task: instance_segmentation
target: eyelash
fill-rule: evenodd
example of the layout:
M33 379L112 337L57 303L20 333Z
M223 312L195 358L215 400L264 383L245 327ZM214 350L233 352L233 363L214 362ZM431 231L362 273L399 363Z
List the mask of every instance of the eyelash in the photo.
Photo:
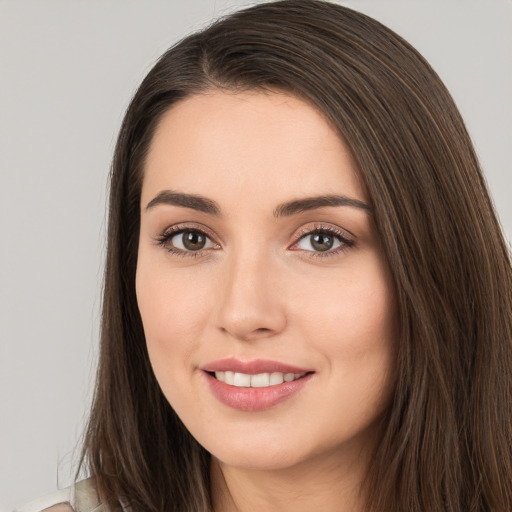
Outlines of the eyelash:
M175 236L184 233L190 232L197 233L212 241L212 237L206 230L195 227L180 225L176 225L168 228L160 235L155 240L157 244L161 246L171 254L182 257L197 257L204 256L204 252L209 249L202 249L195 251L184 251L169 244L170 240Z
M344 232L332 226L316 225L312 228L305 228L297 233L291 247L295 246L302 240L308 236L312 236L316 234L326 234L334 237L342 244L334 250L320 251L309 251L305 250L303 251L309 253L309 257L318 257L322 258L335 256L344 252L356 245L354 241L349 239ZM170 253L182 257L198 257L203 256L208 249L202 249L195 251L185 251L168 244L170 240L177 235L188 232L197 233L207 238L212 241L212 236L206 231L197 227L178 225L169 228L155 239L156 244L164 248Z
M336 256L346 251L355 246L355 242L347 237L346 233L332 226L316 225L312 228L305 228L298 233L292 246L297 245L300 241L308 236L312 236L316 234L324 234L332 236L337 239L342 244L335 249L326 251L306 251L310 257L316 257L323 258Z

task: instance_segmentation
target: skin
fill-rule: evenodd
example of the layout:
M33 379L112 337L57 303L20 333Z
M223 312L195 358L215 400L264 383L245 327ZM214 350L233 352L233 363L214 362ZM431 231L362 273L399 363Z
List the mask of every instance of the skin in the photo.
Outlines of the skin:
M141 198L141 222L136 287L151 362L158 381L167 399L195 438L212 454L212 489L215 511L362 511L361 483L380 431L382 416L389 404L394 386L396 323L394 290L370 210L351 206L326 206L275 218L274 211L281 203L312 196L342 195L370 204L349 149L320 112L300 99L280 92L214 92L189 97L174 105L160 121L146 160ZM207 386L201 366L228 356L243 360L268 359L314 370L313 376L298 394L267 410L252 412L236 410L218 401ZM164 189L204 196L219 205L219 216L176 205L164 204L146 207ZM207 232L209 239L205 249L172 254L182 239L180 234L160 245L157 240L173 225ZM311 232L319 228L333 228L349 241L323 253L311 246Z

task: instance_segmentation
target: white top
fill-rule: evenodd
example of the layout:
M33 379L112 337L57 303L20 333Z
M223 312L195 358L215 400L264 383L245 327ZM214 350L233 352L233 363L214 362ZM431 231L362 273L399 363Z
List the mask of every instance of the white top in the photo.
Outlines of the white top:
M69 487L46 495L33 501L22 507L15 510L14 512L41 512L55 505L62 504L68 504L74 512L108 512L108 508L100 503L94 484L94 480L91 478L78 482Z

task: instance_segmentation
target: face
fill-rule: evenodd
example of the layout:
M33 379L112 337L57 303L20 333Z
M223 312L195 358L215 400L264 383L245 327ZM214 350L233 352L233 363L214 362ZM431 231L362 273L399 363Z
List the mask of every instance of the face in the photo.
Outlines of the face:
M151 364L164 394L191 434L224 465L250 468L283 468L362 448L373 438L378 420L390 402L393 385L395 333L394 294L365 191L359 181L352 156L341 138L317 110L296 97L280 93L247 92L241 93L214 92L190 97L174 105L163 117L152 141L145 166L141 199L141 221L136 288Z

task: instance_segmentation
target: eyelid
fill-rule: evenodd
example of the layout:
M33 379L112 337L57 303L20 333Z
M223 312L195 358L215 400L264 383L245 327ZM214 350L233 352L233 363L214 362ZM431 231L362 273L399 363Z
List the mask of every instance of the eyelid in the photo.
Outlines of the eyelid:
M187 230L200 232L212 239L216 239L218 238L212 230L206 226L200 223L191 221L190 222L184 221L186 222L180 222L166 227L162 232L162 236L172 235L182 231L187 231Z
M167 227L158 235L154 238L155 244L164 247L169 252L176 255L196 257L204 255L212 250L218 250L222 245L217 241L217 237L212 233L210 229L203 225L195 222L181 222ZM207 237L216 247L205 248L194 251L186 251L174 246L166 246L174 236L187 231L193 231L198 232Z
M334 256L343 252L353 247L356 243L354 235L348 231L336 225L321 223L316 223L303 226L294 233L292 244L288 246L288 250L306 253L310 257L321 257ZM183 256L198 257L206 255L212 251L222 248L222 245L218 242L218 238L210 229L203 225L196 222L180 222L164 229L160 235L156 236L154 240L156 244L162 246L169 252L173 254ZM203 248L196 251L187 251L174 246L168 246L169 240L178 234L187 231L196 231L207 237L216 247ZM299 249L294 247L303 239L316 233L327 233L337 238L342 244L336 248L325 251L314 251L303 249Z
M315 223L312 226L311 224L301 227L293 236L294 240L289 249L290 250L302 251L312 257L321 257L334 256L347 250L356 245L355 237L348 231L335 225ZM293 249L302 239L316 233L326 233L336 237L341 241L341 246L327 251L310 251L303 249Z

